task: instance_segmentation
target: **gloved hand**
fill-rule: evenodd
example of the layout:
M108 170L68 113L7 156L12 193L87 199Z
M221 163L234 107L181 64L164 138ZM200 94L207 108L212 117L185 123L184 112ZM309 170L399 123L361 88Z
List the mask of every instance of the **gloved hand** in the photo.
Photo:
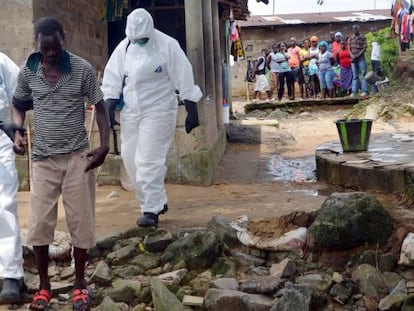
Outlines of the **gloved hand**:
M0 130L3 130L6 135L14 142L15 138L15 132L18 131L19 131L22 136L24 135L25 131L26 130L15 123L3 121L0 121Z
M106 108L108 112L110 123L111 128L113 129L116 125L121 125L115 119L115 112L117 104L119 100L117 99L109 99L105 101Z
M200 125L199 122L198 114L197 103L188 100L184 100L184 104L187 112L187 116L185 120L185 127L186 133L190 133L192 130Z

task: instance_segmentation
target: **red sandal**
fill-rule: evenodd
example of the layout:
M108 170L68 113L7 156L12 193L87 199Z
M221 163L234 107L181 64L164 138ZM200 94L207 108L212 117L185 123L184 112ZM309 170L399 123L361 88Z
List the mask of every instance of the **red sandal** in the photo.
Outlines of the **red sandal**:
M41 310L45 310L48 308L50 300L51 300L52 296L51 292L45 289L40 289L33 297L32 302L30 305L29 310L32 311Z
M89 311L91 310L92 298L92 293L90 290L86 289L74 289L72 295L73 311Z

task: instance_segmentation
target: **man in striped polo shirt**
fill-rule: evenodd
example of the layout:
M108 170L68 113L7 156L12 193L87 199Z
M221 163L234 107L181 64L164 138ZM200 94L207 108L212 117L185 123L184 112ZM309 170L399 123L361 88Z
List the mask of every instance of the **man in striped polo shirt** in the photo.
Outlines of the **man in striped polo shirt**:
M84 276L87 250L95 245L95 182L93 170L103 163L109 150L109 120L103 101L103 96L93 68L88 62L64 49L64 31L59 21L52 17L44 17L35 23L34 30L38 51L32 54L20 71L17 88L14 95L12 112L14 122L22 127L27 110L33 109L34 138L31 157L33 161L32 169L31 212L28 227L27 243L33 246L40 279L40 290L34 295L30 310L46 310L51 298L51 291L48 273L48 246L54 239L54 231L57 219L57 204L59 196L62 195L68 227L74 248L74 255L76 275L73 294L73 310L89 310L91 299ZM101 146L89 152L89 144L85 127L85 96L91 105L95 105L97 122L100 134ZM25 153L25 146L22 137L17 131L14 146L17 153ZM33 106L24 105L24 100L33 97Z

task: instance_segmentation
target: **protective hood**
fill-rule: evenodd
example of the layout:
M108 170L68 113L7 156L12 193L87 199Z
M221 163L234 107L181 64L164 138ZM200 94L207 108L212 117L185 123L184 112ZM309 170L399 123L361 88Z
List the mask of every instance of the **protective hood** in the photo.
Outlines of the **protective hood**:
M127 20L126 27L125 31L126 35L131 42L133 42L139 39L145 38L154 39L155 30L153 20L151 15L144 9L140 8L133 11L128 15Z

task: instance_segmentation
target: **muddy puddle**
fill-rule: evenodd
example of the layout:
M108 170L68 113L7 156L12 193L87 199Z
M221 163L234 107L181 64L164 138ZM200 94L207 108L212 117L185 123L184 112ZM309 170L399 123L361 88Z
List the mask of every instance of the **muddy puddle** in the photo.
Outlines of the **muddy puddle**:
M298 158L285 158L277 154L270 156L267 168L270 180L277 181L287 181L303 183L304 182L317 182L316 169L316 164L314 156L310 156Z

